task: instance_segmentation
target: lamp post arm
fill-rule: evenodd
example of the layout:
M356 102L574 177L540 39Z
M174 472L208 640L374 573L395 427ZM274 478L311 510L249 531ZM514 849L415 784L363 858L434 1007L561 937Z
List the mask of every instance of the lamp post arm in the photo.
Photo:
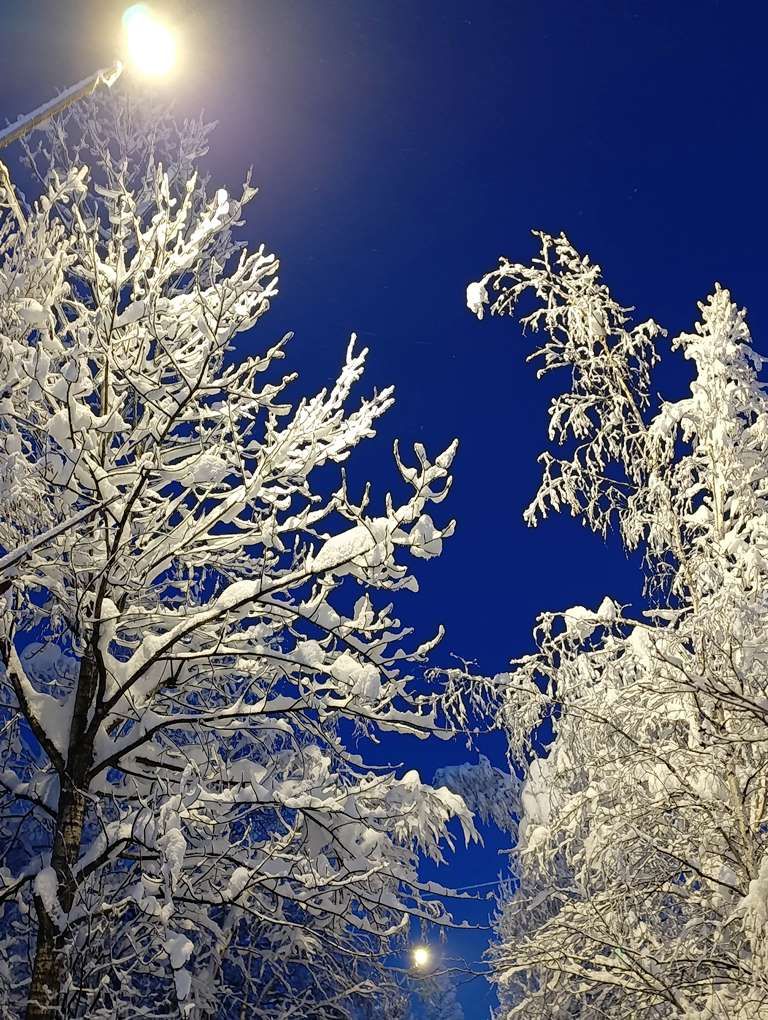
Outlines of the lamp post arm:
M112 66L98 71L67 89L54 99L27 114L20 117L13 123L0 130L0 150L14 142L45 121L79 100L89 95L102 85L110 87L116 82L124 68L120 61L116 61Z

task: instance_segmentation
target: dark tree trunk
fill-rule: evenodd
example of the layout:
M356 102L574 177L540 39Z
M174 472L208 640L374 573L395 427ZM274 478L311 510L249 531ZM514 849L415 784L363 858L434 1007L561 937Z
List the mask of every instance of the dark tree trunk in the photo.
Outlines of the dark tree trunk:
M78 859L85 821L87 775L93 761L92 740L87 734L88 718L97 684L97 671L95 659L89 648L81 661L70 735L65 774L60 777L60 787L51 858L51 866L58 882L58 900L64 915L68 914L75 900L77 885L74 869ZM25 1020L54 1020L59 1014L62 988L66 977L64 951L68 934L59 930L56 920L49 915L41 898L35 895L35 905L38 921L37 940Z

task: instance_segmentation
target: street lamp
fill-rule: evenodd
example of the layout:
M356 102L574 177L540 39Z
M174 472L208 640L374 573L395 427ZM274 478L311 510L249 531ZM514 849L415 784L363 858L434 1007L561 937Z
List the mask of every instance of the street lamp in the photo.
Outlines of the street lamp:
M153 11L147 3L137 3L128 8L123 16L123 48L130 64L142 75L156 77L166 75L174 65L176 56L176 42L172 31ZM101 69L67 89L54 99L21 117L0 131L0 149L9 145L77 101L89 95L101 86L111 87L121 75L124 66L121 60L117 60L110 67ZM0 170L0 187L5 175Z
M423 970L427 968L431 961L431 953L429 947L425 945L417 945L412 951L412 962L415 969L419 970Z
M122 20L127 56L136 70L144 76L155 77L163 77L169 73L176 61L176 40L169 26L157 17L147 3L135 3L124 12Z

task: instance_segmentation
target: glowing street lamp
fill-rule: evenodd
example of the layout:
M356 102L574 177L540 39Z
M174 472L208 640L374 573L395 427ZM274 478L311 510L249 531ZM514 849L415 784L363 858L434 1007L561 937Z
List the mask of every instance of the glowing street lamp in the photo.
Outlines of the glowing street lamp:
M171 71L176 61L177 49L175 36L166 23L156 16L150 6L145 3L137 3L128 8L123 15L122 22L128 59L135 69L143 75L150 77L164 77Z
M431 961L431 952L428 946L424 945L417 945L412 951L412 962L415 969L419 970L423 970L427 968Z
M138 3L128 8L122 18L125 55L133 68L141 75L155 78L167 75L175 64L177 49L175 37L170 27L157 16L148 4ZM54 99L21 117L5 128L0 130L0 149L7 146L79 100L89 95L101 86L111 87L120 76L124 68L122 60L116 60L112 66L98 71L67 89ZM4 183L0 172L0 187Z

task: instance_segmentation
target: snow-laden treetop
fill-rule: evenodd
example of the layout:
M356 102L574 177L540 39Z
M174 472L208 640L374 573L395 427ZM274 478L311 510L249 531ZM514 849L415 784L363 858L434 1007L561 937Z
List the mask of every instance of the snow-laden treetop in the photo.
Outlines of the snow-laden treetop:
M153 121L129 102L102 107L96 100L88 113L52 131L29 160L41 177L40 196L22 213L0 219L0 534L2 581L2 786L8 802L6 846L25 848L1 861L0 888L7 930L23 941L38 933L31 990L44 1015L99 1016L162 1014L170 994L184 1014L200 1016L235 988L251 1005L261 1015L278 1016L284 988L299 974L310 1014L323 1017L358 986L366 964L406 930L409 916L449 923L448 913L417 876L420 853L440 859L452 817L475 839L473 820L460 796L424 783L416 772L369 768L362 760L366 737L393 730L421 737L452 734L438 693L425 686L422 666L440 636L419 642L379 591L417 590L412 563L438 555L454 524L433 522L432 513L447 495L456 443L434 458L419 443L407 457L394 448L402 494L375 498L368 486L356 493L341 475L329 496L326 469L319 495L312 481L318 470L343 464L394 401L389 388L352 399L367 357L352 337L335 384L298 402L289 395L295 376L278 373L289 336L242 359L234 351L277 295L276 258L235 240L253 190L210 189L193 168L207 145L205 124ZM2 1006L12 1009L29 978L23 953L0 972Z

